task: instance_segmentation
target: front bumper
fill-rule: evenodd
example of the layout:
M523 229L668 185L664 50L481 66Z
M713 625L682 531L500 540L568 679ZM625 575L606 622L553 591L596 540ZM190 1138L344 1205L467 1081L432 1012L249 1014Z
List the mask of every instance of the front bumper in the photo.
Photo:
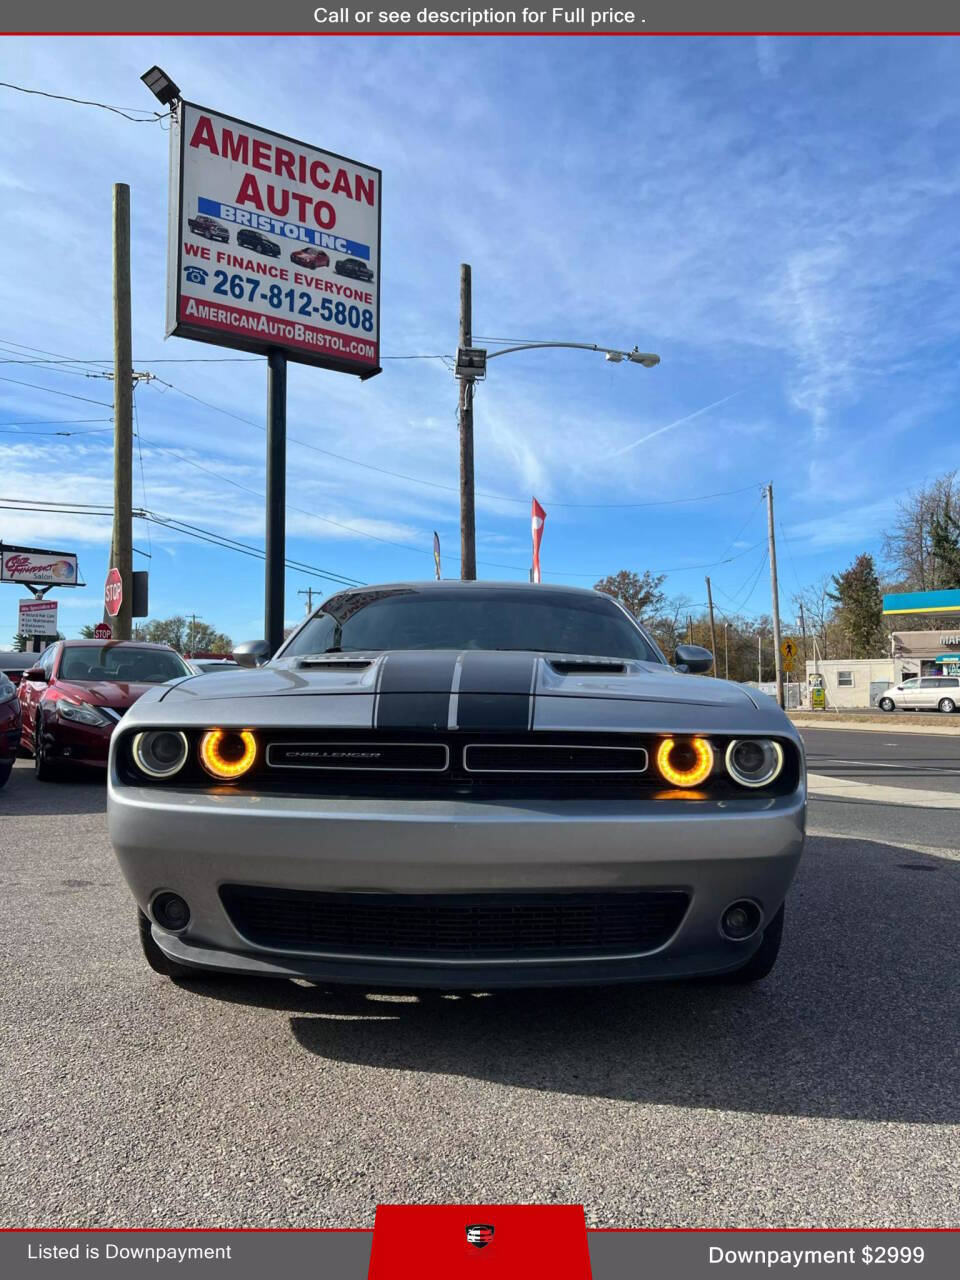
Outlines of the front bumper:
M103 769L107 767L111 737L114 731L114 725L101 727L84 725L58 716L45 718L44 725L46 737L45 745L48 759L72 765L80 765Z
M745 942L730 942L719 933L719 914L733 900L746 897L759 902L766 922L778 911L796 870L803 846L805 795L802 787L788 797L715 801L564 801L358 800L192 792L123 785L110 777L108 810L110 835L124 876L146 914L157 891L173 891L187 900L192 915L188 928L176 935L154 926L154 940L173 959L202 968L251 974L405 987L428 986L484 988L643 980L720 972L741 966L759 945L760 934ZM647 954L466 960L305 952L256 946L236 930L220 899L220 887L227 884L358 894L562 893L638 889L684 889L690 901L680 926L666 944Z

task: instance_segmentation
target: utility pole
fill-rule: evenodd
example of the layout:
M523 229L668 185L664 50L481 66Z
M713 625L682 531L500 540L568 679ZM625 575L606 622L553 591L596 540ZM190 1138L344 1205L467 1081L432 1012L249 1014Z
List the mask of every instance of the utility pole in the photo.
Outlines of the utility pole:
M762 634L758 632L758 684L762 684Z
M313 599L314 589L309 587L308 588L298 590L297 595L305 595L307 599L305 612L308 617L313 613Z
M807 641L804 611L802 599L798 600L799 618L802 636L803 654L803 682L807 683Z
M268 355L266 466L265 608L265 636L272 654L278 650L283 640L284 618L286 436L286 410L287 360L284 350L271 350Z
M718 659L717 639L715 625L714 612L710 576L705 578L707 591L710 621L712 650L714 659L714 675L717 671Z
M776 693L778 703L781 709L784 705L783 674L782 670L780 618L773 507L773 493L772 484L768 484L766 490L768 521L769 559L770 563L773 635L775 667Z
M724 620L724 647L725 669L725 679L729 679L728 645L728 622Z
M461 579L476 580L476 574L473 405L473 380L468 378L460 378L459 384L460 505L461 509ZM470 264L460 264L460 303L459 348L472 348L472 285Z
M132 493L133 429L132 415L133 397L130 268L130 192L128 184L116 183L113 189L114 344L114 514L112 538L111 565L119 571L122 584L122 600L116 617L103 619L111 626L113 640L129 640L131 635L133 582Z

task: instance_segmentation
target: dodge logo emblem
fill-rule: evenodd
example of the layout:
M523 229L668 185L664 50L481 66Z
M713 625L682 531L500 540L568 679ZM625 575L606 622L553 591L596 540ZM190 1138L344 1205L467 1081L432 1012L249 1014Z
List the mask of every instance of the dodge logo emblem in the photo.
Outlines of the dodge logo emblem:
M466 1227L466 1237L468 1242L479 1249L482 1249L492 1242L494 1235L494 1226L487 1224L473 1224Z

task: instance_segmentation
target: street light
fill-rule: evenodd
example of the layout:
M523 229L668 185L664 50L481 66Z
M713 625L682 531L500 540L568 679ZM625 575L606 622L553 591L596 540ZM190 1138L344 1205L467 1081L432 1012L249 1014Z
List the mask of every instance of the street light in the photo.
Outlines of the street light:
M181 96L180 89L160 67L155 65L140 77L142 81L162 105L166 106L178 100Z
M650 369L660 364L660 355L640 351L637 346L629 351L587 343L552 341L525 342L501 348L491 353L472 344L471 270L464 263L461 267L461 293L460 336L454 373L460 385L459 402L461 522L461 574L464 579L476 578L476 557L473 445L473 383L486 377L488 360L519 351L552 348L586 350L604 354L606 362L614 363L630 362Z
M619 363L625 360L651 369L660 363L660 356L654 353L642 352L635 346L632 351L607 348L596 344L569 342L531 342L503 348L485 355L487 360L521 350L549 348L579 349L604 353L607 361L613 363Z

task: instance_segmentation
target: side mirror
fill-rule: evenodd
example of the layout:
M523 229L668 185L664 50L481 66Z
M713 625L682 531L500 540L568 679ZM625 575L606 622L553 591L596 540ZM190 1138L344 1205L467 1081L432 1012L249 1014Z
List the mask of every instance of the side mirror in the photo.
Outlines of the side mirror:
M21 677L21 681L26 681L47 683L47 677L43 667L37 667L29 668L24 671Z
M270 646L267 641L262 639L240 643L234 650L232 656L239 666L247 668L253 668L261 666L268 662L271 656Z
M697 645L683 644L677 646L674 653L673 662L678 671L691 674L698 674L707 672L713 667L714 661L712 653L705 648Z

